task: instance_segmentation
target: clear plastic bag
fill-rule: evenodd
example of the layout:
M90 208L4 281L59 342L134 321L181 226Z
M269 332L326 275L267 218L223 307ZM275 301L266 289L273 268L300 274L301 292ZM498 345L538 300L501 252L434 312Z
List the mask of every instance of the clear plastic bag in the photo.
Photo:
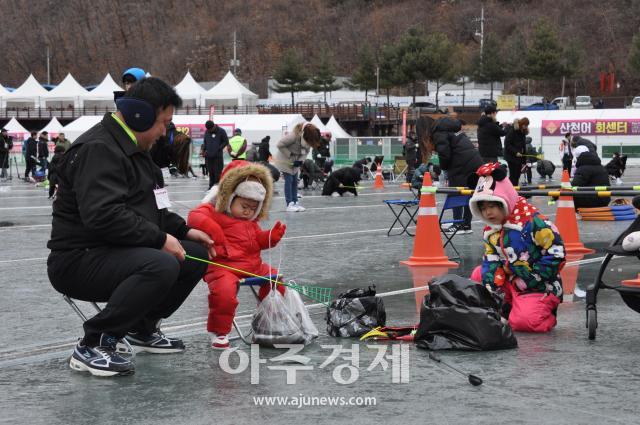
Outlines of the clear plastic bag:
M289 312L295 319L304 335L306 345L312 342L319 335L319 331L311 319L307 309L298 292L287 288L284 297L285 304Z
M300 325L294 316L289 312L283 296L276 290L272 289L269 293L260 303L257 308L252 321L253 337L252 342L267 347L272 347L276 344L305 344L305 336Z

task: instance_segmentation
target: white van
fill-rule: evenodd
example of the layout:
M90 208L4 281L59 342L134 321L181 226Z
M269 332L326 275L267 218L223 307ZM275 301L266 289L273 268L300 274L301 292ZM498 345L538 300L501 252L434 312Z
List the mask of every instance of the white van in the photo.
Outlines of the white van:
M553 99L551 103L557 105L559 110L560 109L569 109L573 107L571 101L570 97L558 97Z
M575 103L576 105L576 109L593 109L593 105L590 96L582 95L584 96L576 96L576 100Z

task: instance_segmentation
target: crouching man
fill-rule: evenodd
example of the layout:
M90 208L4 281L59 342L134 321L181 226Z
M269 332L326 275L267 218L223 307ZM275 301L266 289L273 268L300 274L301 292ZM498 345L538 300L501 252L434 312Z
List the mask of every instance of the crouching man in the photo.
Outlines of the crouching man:
M169 203L160 169L152 161L149 150L155 141L164 134L176 107L181 106L181 99L169 85L157 78L146 78L131 86L117 102L117 112L105 114L104 118L75 141L63 157L58 168L58 194L53 206L52 234L48 246L51 250L47 263L49 279L56 290L74 299L107 303L102 311L84 323L84 335L75 348L70 361L70 368L100 376L127 375L134 372L134 363L116 353L116 344L124 337L135 350L153 353L176 353L186 349L181 340L166 337L158 328L159 321L170 316L178 309L204 274L207 265L184 258L185 254L202 258L215 254L212 241L205 233L188 227L180 216L167 210Z

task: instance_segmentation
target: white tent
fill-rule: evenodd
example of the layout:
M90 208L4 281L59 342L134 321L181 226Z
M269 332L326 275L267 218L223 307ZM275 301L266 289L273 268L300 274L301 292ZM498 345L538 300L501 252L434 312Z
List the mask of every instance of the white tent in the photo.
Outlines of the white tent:
M182 98L184 107L193 107L200 106L202 101L202 95L207 92L201 85L197 83L189 71L188 71L183 80L174 87L178 95Z
M104 118L101 116L82 116L70 123L63 127L63 131L65 134L65 138L73 141L89 129L100 122Z
M30 133L17 121L14 116L8 123L2 127L7 130L8 134L12 136L16 139L21 140L27 139Z
M330 132L326 126L322 122L318 115L316 114L310 121L313 125L317 127L320 131L322 133Z
M282 138L284 134L291 131L296 124L307 122L301 114L241 114L233 115L220 115L214 117L214 122L222 128L226 130L230 136L235 128L241 128L243 137L247 139L248 143L258 142L266 136L270 136L270 144L272 152L275 151L277 142ZM178 130L188 132L197 144L201 143L204 132L204 123L209 119L209 115L173 115L173 121Z
M589 109L583 110L520 111L499 111L497 121L511 123L517 118L527 117L530 121L529 132L534 147L542 148L545 158L557 164L561 164L559 146L566 130L589 139L596 144L598 154L603 160L603 164L609 160L611 148L617 150L626 146L640 147L640 135L635 127L640 125L640 112L636 109ZM607 129L597 130L597 121L619 123L627 129L627 134L606 133ZM630 157L627 164L636 164L640 163L639 159Z
M110 74L107 74L101 83L88 93L84 102L84 107L87 109L91 108L108 109L115 109L114 96L114 91L124 91L113 79Z
M237 80L233 74L229 71L221 81L202 95L206 106L214 105L227 107L242 106L253 106L257 104L258 95L252 92L245 87Z
M348 133L341 127L333 115L329 120L326 125L327 130L332 133L332 139L339 138L351 138L352 136Z
M51 119L51 121L40 131L42 132L46 130L50 137L55 137L60 133L64 133L64 126L58 121L56 117L55 117Z
M6 107L9 108L38 107L44 107L44 96L48 93L47 90L42 87L32 74L30 74L23 84L14 91L6 95Z
M81 108L85 99L89 93L85 88L80 85L70 73L62 80L62 82L49 92L43 95L46 107L51 107L67 109L71 106L74 108Z

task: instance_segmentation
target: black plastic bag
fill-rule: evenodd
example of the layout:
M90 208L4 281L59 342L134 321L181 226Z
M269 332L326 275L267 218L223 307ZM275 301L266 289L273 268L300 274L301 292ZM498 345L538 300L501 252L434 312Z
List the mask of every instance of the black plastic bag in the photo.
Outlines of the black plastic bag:
M442 350L451 349L481 351L513 348L517 347L517 341L509 325L501 322L499 301L484 286L470 280L454 275L446 275L429 282L429 294L424 298L421 310L420 321L414 340L419 348L434 350Z
M368 332L372 329L379 326L384 326L386 322L386 313L382 299L376 296L375 286L367 289L354 289L341 294L329 306L326 313L327 331L329 335L339 337L358 337Z

